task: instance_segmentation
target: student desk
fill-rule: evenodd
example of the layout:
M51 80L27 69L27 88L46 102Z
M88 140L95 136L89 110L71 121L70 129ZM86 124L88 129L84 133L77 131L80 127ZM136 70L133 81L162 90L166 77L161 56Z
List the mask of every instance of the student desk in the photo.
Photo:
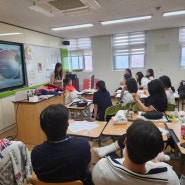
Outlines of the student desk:
M99 146L101 146L101 136L102 132L106 125L106 122L98 121L94 121L95 123L99 125L99 126L89 131L85 130L84 130L77 132L71 132L68 128L67 133L67 134L72 136L79 137L89 138L94 139L98 139ZM69 125L73 123L74 121L75 120L70 120Z
M181 133L181 123L176 123L170 122L172 123L166 123L166 125L169 130L171 136L175 144L177 150L181 153L180 164L180 171L184 170L182 169L185 168L184 164L185 158L185 148L181 147L180 144L185 142L185 139L182 138Z
M85 90L84 90L77 95L80 95L85 98L88 99L92 100L93 98L94 93L98 90L92 89L87 89Z
M132 123L133 122L128 122L125 124L113 124L113 122L114 121L110 120L103 131L102 134L108 136L114 136L118 137L121 136L126 133L127 129L129 128ZM153 123L159 128L165 129L165 124L163 123ZM167 139L167 135L163 135L163 141L167 141L168 137Z
M27 100L25 100L17 102L13 102L14 104L14 108L17 125L17 136L18 140L19 140L26 144L35 145L41 144L42 142L46 140L46 137L40 127L40 120L39 120L41 112L47 107L50 105L55 104L64 104L64 94L59 95L61 96L54 96L44 100L40 100L37 102L30 102Z
M185 155L185 148L181 147L180 144L185 142L185 139L182 138L181 133L181 123L177 123L179 122L175 123L171 122L172 123L166 123L166 125L169 130L172 137L172 138L177 145L179 150L181 153L181 154Z
M89 120L91 115L90 114L90 106L92 103L92 101L88 100L87 99L88 103L86 106L82 107L77 107L76 105L74 106L69 106L74 102L68 103L70 104L65 105L67 109L71 112L75 111L73 112L79 112L80 114L80 120L83 120L84 118L83 112L84 110L88 110L88 114Z

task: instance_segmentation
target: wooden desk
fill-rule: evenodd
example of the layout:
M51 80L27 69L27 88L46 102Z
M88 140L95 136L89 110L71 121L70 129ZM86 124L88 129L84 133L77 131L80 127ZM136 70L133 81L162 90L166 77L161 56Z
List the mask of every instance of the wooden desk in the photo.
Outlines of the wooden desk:
M39 120L41 112L47 107L50 105L55 104L64 104L64 94L61 94L61 96L55 96L50 98L46 100L40 100L39 102L35 102L33 103L26 100L18 102L14 102L14 108L17 125L18 133L17 137L18 139L19 140L26 144L35 145L41 144L42 142L46 140L46 137L43 131L41 130L40 125L40 120Z
M114 121L110 120L105 128L102 133L103 135L110 136L121 136L126 133L127 129L129 128L132 123L133 122L129 122L126 124L113 124L113 122ZM164 123L153 123L159 128L165 129L166 128ZM167 141L168 138L167 135L163 135L163 141Z
M99 126L89 131L85 130L84 130L77 132L71 132L68 128L67 133L68 134L72 136L83 137L87 138L98 139L99 143L99 147L101 144L101 134L106 125L106 122L99 121L95 121L95 123L99 125ZM71 124L75 121L72 120L68 123Z
M88 110L88 115L90 120L90 106L92 103L93 102L88 100L88 104L85 106L84 107L70 106L72 103L70 103L64 106L66 106L66 107L69 111L80 112L81 115L80 120L83 120L84 119L83 112L84 110Z
M176 143L180 152L181 152L181 154L185 155L185 148L181 147L180 144L185 142L185 139L182 138L181 133L181 123L175 123L171 122L173 123L168 123L166 124L168 128L168 129L172 129L175 134L177 137L179 141L179 142ZM172 135L172 137L175 142L175 137L174 139Z

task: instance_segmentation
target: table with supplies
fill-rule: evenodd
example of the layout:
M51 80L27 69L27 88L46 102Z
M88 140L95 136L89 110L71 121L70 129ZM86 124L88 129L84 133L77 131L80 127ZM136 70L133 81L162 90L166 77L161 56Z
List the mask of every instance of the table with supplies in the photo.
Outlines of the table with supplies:
M87 101L87 105L83 106L77 106L77 101L79 100L74 100L74 101L66 105L65 104L66 108L71 112L69 113L80 113L79 121L80 120L84 120L85 118L84 114L86 113L84 111L88 110L86 111L88 112L87 115L89 120L91 119L90 106L92 103L92 102L93 101L89 100L84 99ZM83 98L82 100L84 100Z

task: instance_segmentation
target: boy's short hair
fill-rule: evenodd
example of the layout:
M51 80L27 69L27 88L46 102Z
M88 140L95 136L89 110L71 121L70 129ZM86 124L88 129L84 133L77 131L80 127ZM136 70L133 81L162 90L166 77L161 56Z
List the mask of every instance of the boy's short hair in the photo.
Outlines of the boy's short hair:
M45 133L48 139L49 140L53 141L57 141L63 138L66 134L66 133L68 126L69 113L67 108L64 105L60 104L54 104L49 106L43 110L40 116L40 125L42 129Z
M127 133L127 144L126 142L128 156L131 161L137 164L144 164L144 163L153 159L161 152L163 151L164 145L162 135L158 128L151 122L149 121L139 120L135 120L132 125L128 128Z

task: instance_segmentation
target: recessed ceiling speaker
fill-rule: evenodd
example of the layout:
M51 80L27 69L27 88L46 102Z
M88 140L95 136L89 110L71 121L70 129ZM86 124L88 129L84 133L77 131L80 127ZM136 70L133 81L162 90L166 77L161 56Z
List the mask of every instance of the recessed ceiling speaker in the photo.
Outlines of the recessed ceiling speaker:
M63 41L63 45L67 46L70 45L70 41Z

